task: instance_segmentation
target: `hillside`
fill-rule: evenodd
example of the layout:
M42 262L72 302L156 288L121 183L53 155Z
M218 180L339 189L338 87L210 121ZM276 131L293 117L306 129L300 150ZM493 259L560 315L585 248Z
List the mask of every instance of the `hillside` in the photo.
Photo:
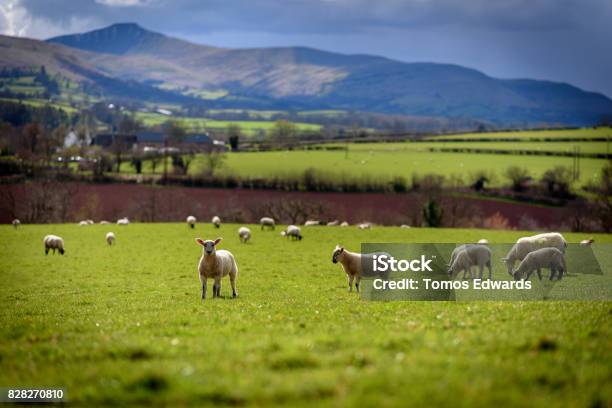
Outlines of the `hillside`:
M526 126L538 124L591 125L612 114L612 101L603 95L584 91L568 84L524 79L516 80L496 79L476 70L456 65L427 63L407 63L369 55L346 55L302 47L231 49L195 44L150 31L132 23L123 23L85 33L51 38L46 44L32 40L2 38L3 47L8 47L10 52L2 52L0 66L8 64L39 64L42 60L70 74L90 79L92 73L109 78L156 87L167 99L171 93L205 100L208 106L248 109L268 108L287 109L340 109L422 117L469 118L488 122L501 126ZM45 56L40 60L35 58L39 52Z

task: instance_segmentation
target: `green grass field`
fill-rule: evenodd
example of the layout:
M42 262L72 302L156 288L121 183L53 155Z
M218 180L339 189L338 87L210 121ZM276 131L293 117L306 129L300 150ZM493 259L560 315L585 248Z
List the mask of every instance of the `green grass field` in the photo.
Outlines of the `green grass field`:
M182 224L133 224L127 227L109 226L44 225L0 228L2 284L0 302L0 385L10 387L65 387L68 400L80 406L128 403L163 405L418 406L609 406L612 400L612 302L367 302L346 291L346 281L340 266L331 263L331 251L337 242L357 250L360 242L464 242L486 237L492 242L509 242L524 234L518 231L453 230L377 228L365 232L352 228L305 228L303 242L288 242L276 232L261 232L254 225L252 243L241 245L236 234L237 226L224 224L219 231L201 224L193 231ZM192 238L224 236L221 247L233 251L239 265L238 298L201 301L196 268L201 251ZM42 237L52 232L65 238L67 255L44 256ZM117 245L109 249L103 237L111 229L117 234ZM596 242L612 242L612 235L595 235ZM572 243L584 238L584 234L566 234ZM229 295L228 278L223 280L222 295Z
M172 117L156 113L136 112L135 114L136 118L142 121L145 126L154 126L159 125L169 120L176 120L191 131L220 130L225 130L229 124L235 124L239 126L244 135L256 135L260 131L270 131L275 125L274 121L255 120L251 121L226 121L203 118L187 117ZM299 131L316 131L320 129L320 125L304 123L294 123Z
M457 139L485 139L508 138L520 140L525 139L563 138L599 138L612 137L612 128L608 127L593 128L548 130L536 130L496 132L471 133L440 136L431 136L427 138L437 140L444 139L448 140Z

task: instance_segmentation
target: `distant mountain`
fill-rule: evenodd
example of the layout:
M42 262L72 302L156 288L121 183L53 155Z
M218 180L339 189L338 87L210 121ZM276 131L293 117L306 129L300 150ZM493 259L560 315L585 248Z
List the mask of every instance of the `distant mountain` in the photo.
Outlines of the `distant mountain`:
M403 115L454 118L469 118L487 121L503 126L551 123L570 125L589 125L612 113L612 100L601 94L584 91L568 84L524 79L503 80L490 77L476 70L456 65L427 63L407 63L369 55L346 55L302 47L231 49L200 45L152 32L132 23L124 23L85 33L52 38L47 41L54 53L69 54L72 62L109 78L140 83L195 96L200 92L217 92L220 96L213 104L247 108L266 106L286 108L329 108ZM0 63L7 58L3 51Z

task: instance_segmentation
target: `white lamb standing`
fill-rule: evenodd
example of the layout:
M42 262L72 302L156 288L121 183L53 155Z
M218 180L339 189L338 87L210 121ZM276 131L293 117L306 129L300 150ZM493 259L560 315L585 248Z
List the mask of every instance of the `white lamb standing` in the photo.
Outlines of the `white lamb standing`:
M64 245L64 241L61 237L54 235L46 235L43 240L45 247L45 255L48 255L49 250L53 250L54 255L57 249L62 256L65 252Z
M338 226L340 224L338 220L334 220L329 222L328 221L327 226Z
M347 221L343 221L340 225L342 227L348 227L350 225Z
M13 219L12 222L13 227L16 229L20 226L21 223L19 219Z
M463 279L465 279L469 270L472 279L474 279L474 274L471 267L478 266L479 270L479 279L482 279L485 265L489 272L489 279L492 279L491 255L491 251L486 245L470 244L466 244L455 248L450 258L448 273L451 278L461 271L464 271Z
M228 250L216 250L216 247L223 238L218 238L214 241L210 240L203 240L196 237L196 242L203 247L203 252L199 262L198 268L199 276L202 286L202 300L206 299L207 279L214 279L213 292L213 298L220 296L221 286L221 278L229 275L230 281L232 288L232 297L237 297L236 285L236 281L238 273L238 268L234 256Z
M272 230L276 229L275 228L275 221L273 218L269 217L262 217L260 220L261 230L264 230L266 227Z
M524 258L513 272L514 280L518 280L522 277L526 277L527 281L535 270L536 271L540 280L542 279L541 270L543 268L550 269L550 280L553 280L556 274L559 281L562 277L564 272L567 273L566 265L563 252L556 248L552 248L542 248L529 253Z
M294 240L302 240L301 230L298 226L292 225L288 225L286 230L281 232L281 235Z
M128 218L126 217L125 217L118 220L117 221L117 225L127 226L130 223Z
M359 292L359 287L362 274L362 267L361 254L349 251L342 247L338 244L334 249L332 256L332 260L333 264L340 263L347 277L348 283L348 291L351 292L353 287L353 283L355 282L356 291Z
M220 228L221 224L221 220L220 217L216 216L214 216L211 221L215 228Z
M304 226L316 226L320 225L320 221L316 220L307 220L304 224Z
M249 228L244 226L243 226L239 228L238 232L239 238L242 243L246 243L250 240L251 236L251 232Z
M186 221L189 227L193 229L195 228L196 221L197 221L195 216L189 215L186 219Z
M563 236L559 233L554 232L552 233L544 233L529 237L523 237L518 239L505 258L502 258L507 267L508 272L511 276L513 268L516 261L522 261L529 253L542 248L556 248L564 253L567 246L567 242Z
M368 222L366 222L358 224L358 228L363 230L367 229L371 229L372 225L372 224Z
M108 232L106 235L106 242L107 242L109 246L112 246L115 242L115 238L116 240L115 234L112 232Z

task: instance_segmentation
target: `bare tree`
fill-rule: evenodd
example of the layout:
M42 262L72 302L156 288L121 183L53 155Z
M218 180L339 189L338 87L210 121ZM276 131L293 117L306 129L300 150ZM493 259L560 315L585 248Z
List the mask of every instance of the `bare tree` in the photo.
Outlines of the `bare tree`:
M280 200L272 200L261 203L254 212L258 214L258 216L271 216L275 219L290 224L303 224L308 218L320 218L324 213L324 207L319 203L306 201L298 199L282 199Z
M216 171L222 167L226 158L224 151L217 150L212 147L204 151L204 161L205 167L204 171L207 176L212 177Z

